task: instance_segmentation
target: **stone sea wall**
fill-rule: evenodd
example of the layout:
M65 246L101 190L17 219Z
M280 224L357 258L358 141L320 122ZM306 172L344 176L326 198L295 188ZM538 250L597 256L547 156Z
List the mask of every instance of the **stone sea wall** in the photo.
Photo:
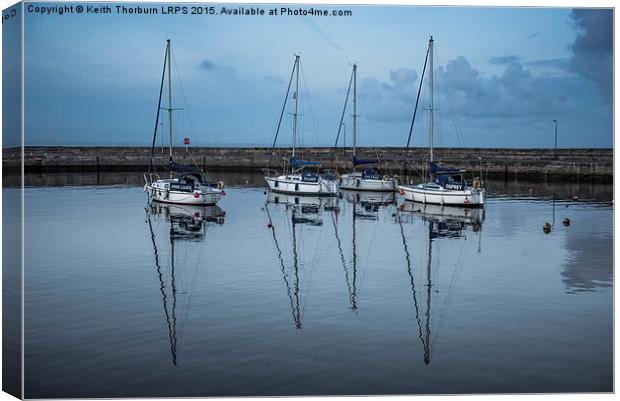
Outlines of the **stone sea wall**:
M519 178L570 181L594 181L613 182L613 149L558 149L556 154L553 149L458 148L436 148L434 154L435 161L449 167L465 168L472 174L488 178L518 179ZM151 151L149 147L65 147L37 146L24 148L24 169L26 173L109 171L143 171L148 167ZM289 148L275 149L274 153L268 148L202 148L192 147L186 152L185 148L174 148L175 161L182 163L193 163L211 171L259 171L267 167L279 169L290 155ZM407 151L402 148L357 148L357 157L363 159L374 159L380 162L375 166L387 173L414 176L423 171L427 165L428 153L427 148L412 148ZM298 151L298 158L322 162L322 168L346 171L350 169L351 149L317 148L304 148ZM3 150L3 167L6 175L21 172L21 148L8 148ZM157 147L154 154L157 170L163 171L168 162L168 151Z

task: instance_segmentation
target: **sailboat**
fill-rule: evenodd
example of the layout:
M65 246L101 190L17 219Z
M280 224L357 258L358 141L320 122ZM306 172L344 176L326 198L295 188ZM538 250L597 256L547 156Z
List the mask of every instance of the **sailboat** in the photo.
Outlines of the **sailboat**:
M340 134L351 88L351 84L353 84L353 112L352 116L353 128L352 165L353 169L351 173L341 175L339 179L339 185L340 189L364 191L383 191L394 192L396 189L396 180L388 175L383 175L373 168L366 168L362 171L355 171L356 166L373 164L378 162L375 160L370 160L358 159L356 153L357 132L356 128L357 116L357 71L358 65L354 63L347 93L336 140L335 147L337 147Z
M480 207L484 206L485 191L479 179L475 179L472 187L468 184L463 175L465 170L457 168L442 167L434 162L433 155L433 47L434 41L431 35L429 43L420 84L420 90L427 62L429 63L429 86L430 92L429 115L429 159L428 172L430 176L429 181L415 185L398 185L399 194L409 201L445 205L455 205L471 207ZM407 148L409 143L408 139Z
M172 107L171 50L171 43L169 38L167 42L161 81L155 126L152 143L149 169L144 175L145 184L144 189L150 200L163 203L185 205L215 205L225 194L222 183L210 183L204 170L197 166L178 163L174 161L172 144L173 132L173 111L178 110ZM168 164L169 178L162 178L155 172L154 153L161 106L166 70L168 74L168 117L169 139L169 160Z
M292 130L292 154L288 162L289 166L284 166L284 173L279 175L273 173L269 170L265 170L266 175L265 179L271 191L279 193L290 194L322 196L336 196L338 192L338 187L334 175L318 175L318 167L322 163L311 161L307 161L297 158L298 113L300 56L295 54L295 60L278 125L272 147L272 154L275 147L284 112L294 77L295 81L295 87L293 95L294 102L294 106ZM317 166L317 172L312 172L304 171L304 167Z

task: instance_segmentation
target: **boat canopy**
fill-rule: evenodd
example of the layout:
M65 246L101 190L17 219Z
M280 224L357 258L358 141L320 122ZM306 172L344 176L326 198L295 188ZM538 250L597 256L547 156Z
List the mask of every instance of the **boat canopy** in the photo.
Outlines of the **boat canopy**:
M359 159L355 156L353 156L353 165L372 164L378 163L377 162L376 160L363 159Z
M201 172L201 168L197 167L199 166L195 166L184 164L178 163L171 159L170 159L168 167L170 171L181 172Z
M430 172L433 174L438 174L436 175L444 174L464 173L466 170L457 168L452 168L441 166L438 165L434 163L430 163Z
M304 166L320 165L321 163L319 162L307 161L294 158L291 158L291 164L293 167Z

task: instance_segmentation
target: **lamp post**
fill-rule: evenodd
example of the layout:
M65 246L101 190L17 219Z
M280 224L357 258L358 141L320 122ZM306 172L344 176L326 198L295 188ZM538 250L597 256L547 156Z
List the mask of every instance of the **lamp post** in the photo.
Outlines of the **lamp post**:
M558 130L557 119L555 119L553 120L555 127L555 133L554 150L554 158L557 159L557 136Z

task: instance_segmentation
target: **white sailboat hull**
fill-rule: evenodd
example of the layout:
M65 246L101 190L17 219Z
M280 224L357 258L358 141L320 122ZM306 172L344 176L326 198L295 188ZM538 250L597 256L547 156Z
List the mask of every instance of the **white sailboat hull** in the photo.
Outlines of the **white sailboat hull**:
M394 192L396 189L396 180L389 178L386 176L382 179L374 179L362 178L360 174L343 174L339 180L339 188L345 190L367 191L380 192Z
M336 196L338 192L338 186L336 181L328 180L320 177L317 182L307 182L296 179L294 179L300 175L281 175L283 176L271 177L264 177L271 191L284 194L310 195L323 196Z
M197 187L193 192L169 190L170 180L159 180L145 186L145 190L151 200L158 202L170 204L202 206L215 205L224 195L224 191L217 188L202 186Z
M416 202L434 204L473 207L482 207L484 204L485 193L484 189L467 188L464 190L454 190L442 188L432 189L423 187L423 185L410 186L400 185L398 189L400 193L406 200Z

